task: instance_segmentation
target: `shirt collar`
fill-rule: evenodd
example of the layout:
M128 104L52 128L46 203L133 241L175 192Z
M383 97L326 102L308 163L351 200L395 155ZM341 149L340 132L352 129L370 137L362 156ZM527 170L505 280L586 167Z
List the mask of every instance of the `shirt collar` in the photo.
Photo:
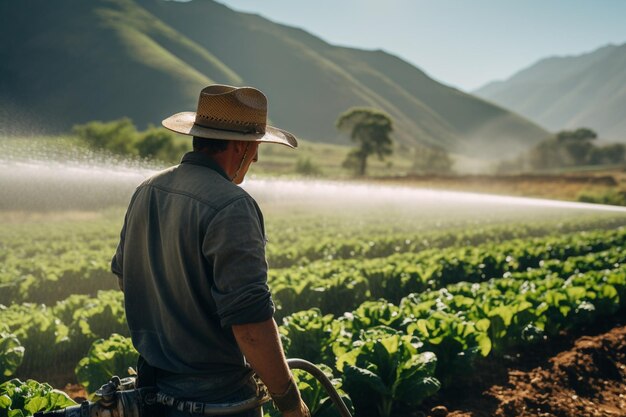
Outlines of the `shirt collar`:
M201 152L192 151L185 154L181 161L181 165L186 163L195 165L204 166L211 169L215 171L229 181L231 180L220 165L217 162L207 155Z

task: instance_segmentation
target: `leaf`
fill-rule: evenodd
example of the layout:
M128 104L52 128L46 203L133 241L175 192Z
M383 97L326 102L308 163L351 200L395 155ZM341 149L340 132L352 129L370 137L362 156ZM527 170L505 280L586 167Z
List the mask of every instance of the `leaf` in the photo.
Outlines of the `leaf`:
M11 399L8 395L4 394L2 395L0 395L0 409L6 409L10 407L12 403Z
M339 372L343 372L346 365L356 365L356 360L360 353L360 349L354 349L345 353L338 358L336 363L336 367Z
M484 318L486 319L481 319L476 322L475 325L476 330L480 332L487 332L489 328L490 324L490 323L489 319L488 319Z
M434 375L437 363L437 356L432 352L422 352L424 353L414 355L407 361L399 365L399 371L393 385L395 390L398 385L404 383L404 380L412 378L416 375L422 377Z
M394 399L411 406L417 406L425 399L435 394L441 387L440 381L433 377L424 377L416 374L409 379L405 380L399 385L394 393Z
M488 315L490 317L499 317L502 321L503 327L508 327L510 324L514 314L513 308L506 306L499 306L490 311Z
M384 396L388 396L390 394L388 386L387 388L379 376L368 370L350 365L346 365L343 372L344 386L349 393L358 390L366 394L369 390Z
M50 396L50 392L44 396L37 397L33 398L26 402L24 409L30 413L28 414L33 414L39 411L47 409L49 403L48 398Z
M478 336L477 335L476 341L478 344L479 350L481 355L484 357L488 356L488 355L491 351L492 347L492 343L490 338L486 334L482 334Z

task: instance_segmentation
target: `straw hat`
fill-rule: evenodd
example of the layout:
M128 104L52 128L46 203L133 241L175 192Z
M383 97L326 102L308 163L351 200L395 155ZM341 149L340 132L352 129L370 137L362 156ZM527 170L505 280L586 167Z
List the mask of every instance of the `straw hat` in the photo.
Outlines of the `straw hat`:
M228 140L280 143L293 148L297 148L297 141L292 133L267 125L267 97L260 91L251 87L236 87L225 85L211 85L201 91L196 112L185 112L174 114L161 122L164 127L178 133L205 138Z

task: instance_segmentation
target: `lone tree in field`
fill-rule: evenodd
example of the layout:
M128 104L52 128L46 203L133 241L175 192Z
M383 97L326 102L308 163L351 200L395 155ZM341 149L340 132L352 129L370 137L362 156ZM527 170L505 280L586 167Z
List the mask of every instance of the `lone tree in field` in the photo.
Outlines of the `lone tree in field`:
M362 176L366 174L367 160L370 155L376 154L381 161L384 157L392 154L392 140L389 135L392 131L392 121L389 115L378 110L365 108L353 108L340 115L336 123L337 128L341 131L348 132L353 142L359 143L359 148L352 150L343 163L344 167L354 170L358 175Z

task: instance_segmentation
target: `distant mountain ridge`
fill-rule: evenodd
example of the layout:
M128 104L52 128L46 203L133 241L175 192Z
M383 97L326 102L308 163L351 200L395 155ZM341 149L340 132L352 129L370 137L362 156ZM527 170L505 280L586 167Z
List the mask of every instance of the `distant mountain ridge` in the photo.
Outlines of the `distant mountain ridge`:
M505 81L492 82L474 91L474 94L517 112L551 130L571 129L584 126L592 128L603 138L626 142L626 44L605 46L592 52L576 56L554 57L544 59L517 73Z
M236 12L212 0L181 2L157 0L22 0L2 2L0 10L0 133L19 129L19 123L52 131L66 129L74 124L96 119L109 120L129 115L139 126L159 124L161 119L175 112L195 109L199 89L211 83L256 86L269 96L271 123L312 141L335 143L349 143L336 130L334 124L339 114L354 106L370 106L386 111L395 121L394 137L407 148L418 143L442 146L451 151L470 155L493 156L512 155L533 145L548 135L544 129L509 111L457 90L438 83L410 64L383 51L369 51L333 46L299 29L277 24L256 15Z

